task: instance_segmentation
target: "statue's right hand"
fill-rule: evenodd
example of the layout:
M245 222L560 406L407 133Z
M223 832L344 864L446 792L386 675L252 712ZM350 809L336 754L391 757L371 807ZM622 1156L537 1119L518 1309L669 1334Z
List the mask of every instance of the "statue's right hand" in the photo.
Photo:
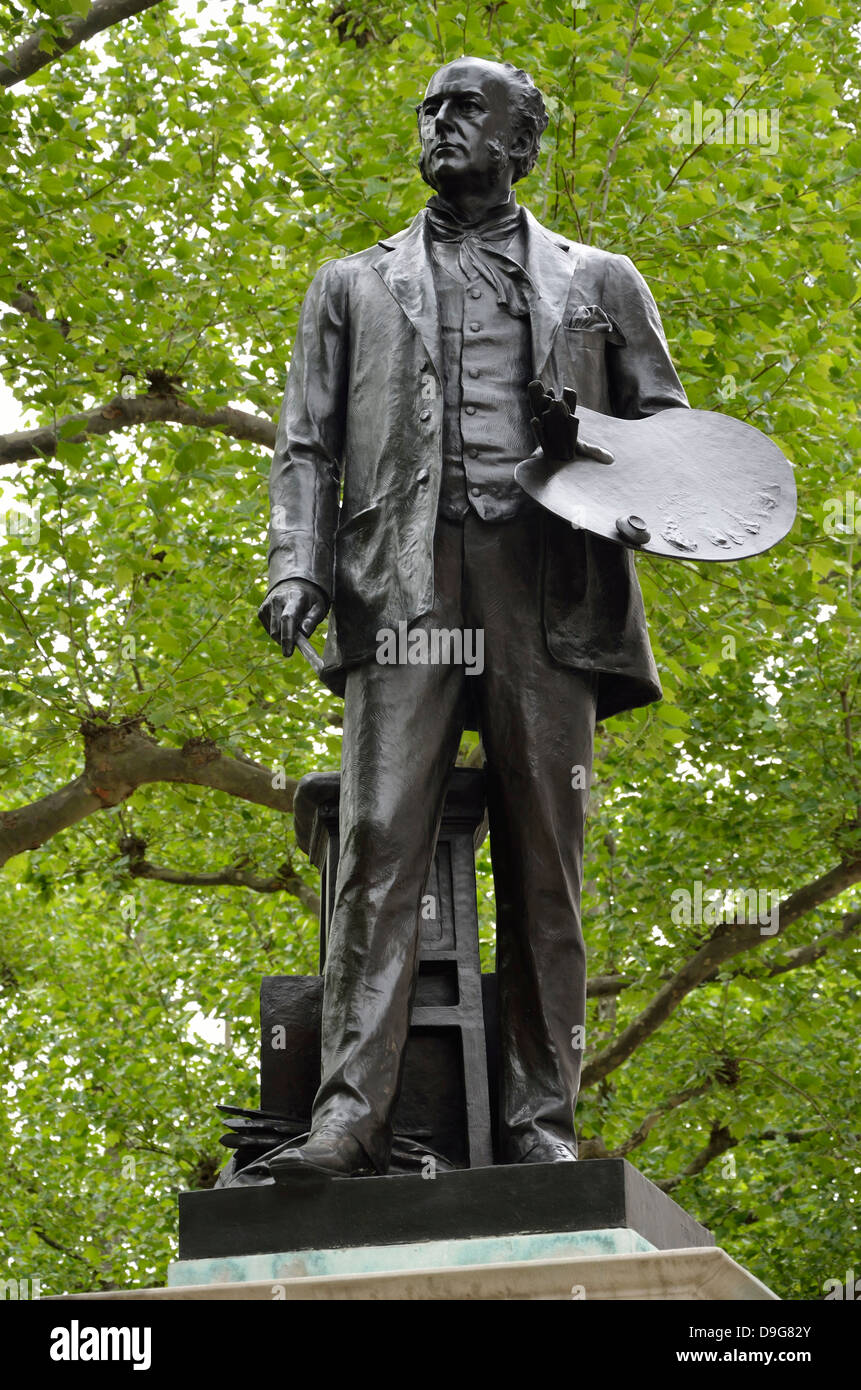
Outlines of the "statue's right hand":
M302 579L287 579L276 585L266 597L258 612L258 617L272 638L280 643L284 656L290 657L294 649L297 632L301 631L308 638L325 616L329 605L323 590L312 582Z

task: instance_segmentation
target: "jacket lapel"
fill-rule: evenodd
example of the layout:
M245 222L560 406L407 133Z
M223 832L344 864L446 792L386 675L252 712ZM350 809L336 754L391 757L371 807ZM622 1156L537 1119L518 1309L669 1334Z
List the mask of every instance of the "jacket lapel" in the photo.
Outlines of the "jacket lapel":
M399 305L418 333L440 379L442 378L442 351L441 334L432 267L425 238L425 215L423 209L404 232L380 242L385 251L375 265L376 270Z
M555 338L563 319L572 278L579 263L579 256L576 245L544 228L528 211L524 209L526 222L526 268L537 292L531 312L534 376L540 379L552 351Z

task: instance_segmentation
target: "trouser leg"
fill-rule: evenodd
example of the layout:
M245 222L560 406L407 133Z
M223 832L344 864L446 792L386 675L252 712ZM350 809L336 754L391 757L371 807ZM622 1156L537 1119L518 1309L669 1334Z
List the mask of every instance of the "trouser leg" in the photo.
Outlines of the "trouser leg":
M383 665L371 661L349 672L346 685L340 808L340 856L327 950L322 1028L322 1082L313 1107L312 1132L330 1125L350 1132L360 1142L378 1171L386 1171L391 1147L391 1117L398 1096L418 964L421 901L431 870L448 778L455 761L463 725L463 667L441 665ZM436 597L433 612L413 627L458 626L462 528L439 523L435 548Z
M488 805L497 912L497 964L500 1010L501 1076L501 1134L507 1159L517 1160L544 1137L560 1139L576 1151L574 1113L581 1069L586 979L585 954L580 917L583 843L595 724L595 677L560 666L546 652L541 608L541 519L535 515L494 527L466 522L464 550L464 621L484 626L485 668L479 691L481 729L487 760Z

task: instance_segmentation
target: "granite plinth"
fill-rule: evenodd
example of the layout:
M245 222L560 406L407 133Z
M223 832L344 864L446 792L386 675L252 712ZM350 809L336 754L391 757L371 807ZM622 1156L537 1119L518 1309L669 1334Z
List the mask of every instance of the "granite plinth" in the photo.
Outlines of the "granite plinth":
M534 1234L621 1229L632 1231L657 1250L714 1245L713 1235L622 1158L573 1163L505 1165L438 1173L435 1177L404 1175L328 1181L316 1188L298 1190L274 1185L183 1193L179 1199L180 1261L311 1250L331 1250Z

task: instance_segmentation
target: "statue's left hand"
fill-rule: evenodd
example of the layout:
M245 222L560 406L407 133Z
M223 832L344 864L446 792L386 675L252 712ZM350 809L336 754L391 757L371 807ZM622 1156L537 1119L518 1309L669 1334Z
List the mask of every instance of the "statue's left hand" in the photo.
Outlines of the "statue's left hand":
M540 380L533 380L528 387L529 400L532 411L531 422L536 439L546 458L552 462L570 462L576 457L588 457L605 464L613 463L614 455L601 447L578 439L579 422L576 416L577 395L572 388L564 387L561 399L557 400L551 391L546 391Z

